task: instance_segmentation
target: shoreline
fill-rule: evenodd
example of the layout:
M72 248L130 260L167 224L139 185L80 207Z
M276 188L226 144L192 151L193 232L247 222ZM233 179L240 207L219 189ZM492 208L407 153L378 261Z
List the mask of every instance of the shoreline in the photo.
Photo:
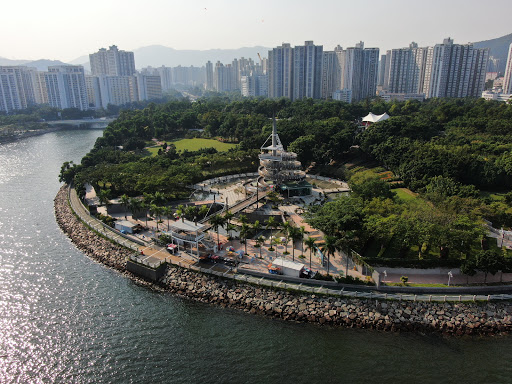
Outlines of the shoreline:
M42 135L49 133L60 131L66 129L65 127L47 127L49 128L44 128L36 130L28 130L19 135L6 135L0 136L0 144L15 142L19 140Z
M77 218L69 205L66 184L57 193L54 202L55 217L60 228L78 249L94 260L120 272L140 284L175 294L180 297L211 304L237 309L245 312L288 321L313 323L324 325L374 329L388 331L410 331L428 333L440 333L448 335L509 335L512 331L512 302L460 303L440 303L393 301L384 301L313 295L294 293L280 289L270 289L208 275L171 265L167 269L161 284L150 283L128 272L125 267L126 260L133 252L98 235Z

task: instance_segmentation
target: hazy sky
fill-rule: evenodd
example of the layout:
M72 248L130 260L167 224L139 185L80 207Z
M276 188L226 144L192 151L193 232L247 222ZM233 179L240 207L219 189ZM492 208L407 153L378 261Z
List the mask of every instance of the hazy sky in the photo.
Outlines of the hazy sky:
M507 21L512 13L512 0L431 0L427 1L409 0L231 0L89 0L78 3L67 0L6 0L1 5L0 37L0 57L15 59L55 59L69 61L113 44L124 50L130 50L149 45L163 45L178 49L238 48L258 45L274 47L285 41L297 46L308 39L330 51L338 44L344 47L351 46L362 39L367 47L377 47L383 50L407 46L412 40L423 46L439 43L446 37L452 37L457 44L489 39L512 33L512 26Z

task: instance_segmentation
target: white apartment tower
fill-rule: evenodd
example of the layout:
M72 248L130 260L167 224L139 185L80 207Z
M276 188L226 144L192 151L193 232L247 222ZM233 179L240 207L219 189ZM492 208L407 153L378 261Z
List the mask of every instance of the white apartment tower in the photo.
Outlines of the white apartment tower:
M293 53L293 83L292 100L299 100L305 98L321 99L322 84L322 70L323 46L315 46L312 41L306 41L303 46L295 46Z
M91 73L94 75L127 76L131 76L136 72L135 68L134 53L117 49L117 46L113 45L107 50L103 47L97 52L89 55L91 69Z
M44 74L48 97L48 101L50 106L62 109L69 108L77 108L81 110L85 110L89 108L87 96L87 91L83 66L62 65L64 66L50 66Z
M511 44L508 49L508 57L505 70L505 73L503 85L503 93L506 94L512 94L512 44Z
M339 90L351 90L352 102L361 100L370 97L374 97L376 93L379 62L379 48L364 48L364 42L359 42L355 47L351 47L344 50L340 49L336 51L338 57L340 72L340 77Z
M460 44L454 44L452 39L448 38L443 41L443 44L438 44L433 47L428 47L426 61L425 79L422 93L425 93L426 97L480 97L485 85L485 74L489 53L488 49L475 49L472 44L458 45Z
M281 47L277 47L268 52L268 66L267 70L269 79L269 85L268 89L269 97L274 98L284 97L291 98L293 97L292 89L293 69L293 48L287 43L283 43Z

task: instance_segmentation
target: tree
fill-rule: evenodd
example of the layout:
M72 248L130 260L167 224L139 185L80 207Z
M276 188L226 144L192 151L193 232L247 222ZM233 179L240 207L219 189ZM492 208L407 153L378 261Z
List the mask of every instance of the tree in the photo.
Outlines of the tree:
M110 205L110 197L111 193L110 189L100 189L97 195L98 198L100 202L100 204L105 205Z
M201 205L198 212L199 216L203 219L205 218L209 211L209 209L208 205L204 204L206 205Z
M150 207L150 211L156 218L156 231L158 231L158 226L163 210L163 208L155 204L151 204Z
M125 219L127 219L127 211L130 200L130 198L125 194L123 194L120 198L121 203L122 205L125 209Z
M314 250L316 241L314 238L310 237L308 237L304 242L306 246L306 249L309 249L310 254L309 263L309 267L311 270L312 258L312 251Z
M146 200L141 200L140 203L140 207L143 212L144 212L145 222L145 226L147 229L147 220L149 204Z
M325 242L325 244L322 250L323 253L327 254L327 275L329 275L330 261L330 256L335 254L336 249L336 238L333 236L326 235L324 238Z
M475 260L471 259L466 259L461 265L460 269L461 273L462 273L467 276L467 284L469 284L469 276L473 276L476 274L476 270L477 266Z
M277 223L277 222L274 216L271 216L267 219L266 224L266 229L269 229L270 227L271 233L270 239L271 249L272 247L273 233L273 229L276 227Z
M234 214L230 211L229 210L224 213L224 219L226 220L227 224L228 234L230 238L231 236L231 230L234 229L233 226L229 225L231 224L230 221L234 216Z
M505 263L504 256L495 250L486 250L484 251L480 251L476 256L476 267L480 270L484 272L484 283L486 283L488 273L495 275L498 271L504 267Z
M176 214L181 218L185 213L185 209L184 205L181 204L177 206Z
M285 221L281 226L283 230L285 239L285 254L288 254L287 249L289 239L290 235L290 231L292 227L290 223L287 221Z
M243 223L240 230L240 235L243 239L245 247L245 254L247 254L247 238L249 234L250 228L249 224Z
M217 233L217 244L220 244L219 235L219 227L223 227L225 222L224 218L218 214L216 214L209 219L209 221L213 228Z
M253 223L252 227L254 235L257 235L260 230L261 230L262 226L259 220L257 220Z
M167 218L167 224L168 222L167 230L169 233L170 223L170 218L173 214L173 210L171 206L164 206L162 212Z
M301 254L305 253L304 252L304 247L305 231L305 227L303 226L301 226L299 230L301 245Z
M130 210L132 213L132 217L135 218L137 213L141 210L141 200L140 200L137 198L130 198L129 201L128 206Z
M294 261L295 243L296 240L302 240L303 237L302 236L300 229L296 227L291 227L290 230L290 236L292 240L292 261Z
M265 240L265 238L261 235L256 239L256 243L259 247L259 256L261 259L261 249L264 244Z

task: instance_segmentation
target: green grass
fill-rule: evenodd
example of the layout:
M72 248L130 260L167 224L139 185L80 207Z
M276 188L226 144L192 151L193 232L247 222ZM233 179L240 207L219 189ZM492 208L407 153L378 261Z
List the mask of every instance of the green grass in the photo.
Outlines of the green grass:
M176 147L177 151L182 151L186 150L191 151L196 151L203 148L214 148L220 152L225 152L232 148L236 147L236 144L226 143L211 139L195 138L193 139L183 139L178 141L172 142Z
M416 195L406 188L397 188L392 190L392 191L396 193L397 197L401 200L405 202L409 202L411 201L418 200L418 199L417 195Z
M494 201L504 201L505 197L505 193L501 193L486 191L480 191L480 197L485 198L490 198Z

